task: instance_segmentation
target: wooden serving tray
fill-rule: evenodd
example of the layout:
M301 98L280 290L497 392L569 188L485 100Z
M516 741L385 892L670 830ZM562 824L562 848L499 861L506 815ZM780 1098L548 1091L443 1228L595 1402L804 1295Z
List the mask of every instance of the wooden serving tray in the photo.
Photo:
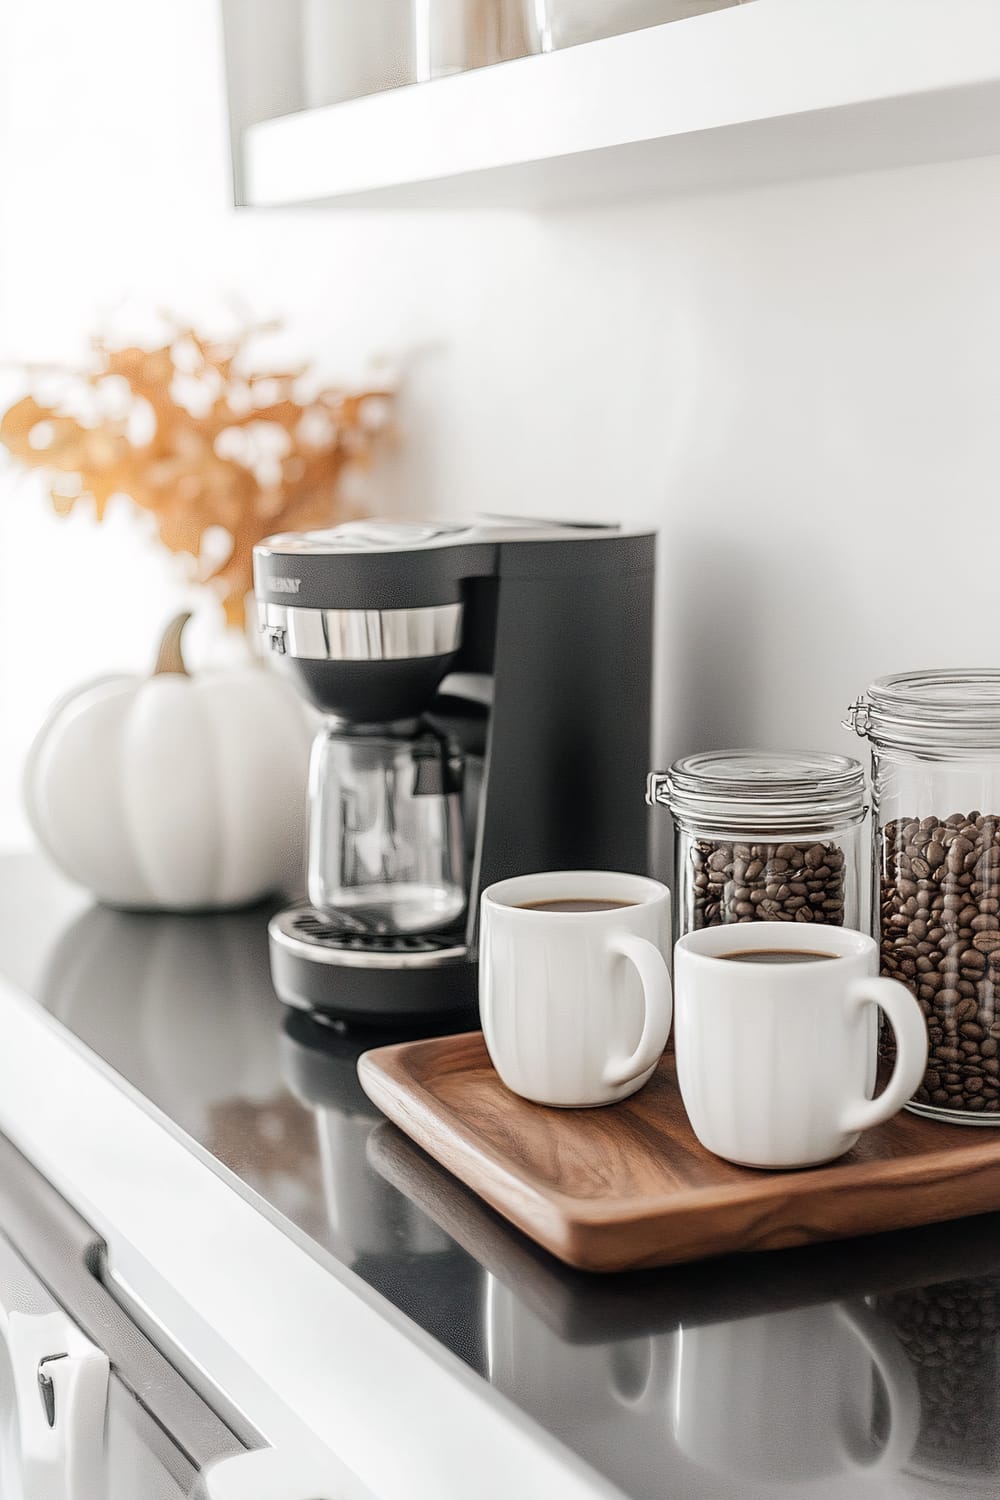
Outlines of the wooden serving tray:
M382 1047L361 1056L358 1075L368 1096L403 1131L525 1233L568 1264L594 1272L660 1266L736 1251L762 1250L941 1221L1000 1208L1000 1131L937 1123L906 1113L864 1134L853 1151L828 1166L779 1173L736 1167L703 1150L691 1132L676 1083L673 1054L665 1055L647 1087L620 1104L589 1110L562 1110L533 1105L508 1092L492 1067L480 1032Z
M650 1268L601 1277L564 1266L508 1222L386 1119L374 1127L367 1141L367 1160L377 1173L412 1202L565 1342L590 1345L817 1305L833 1300L895 1294L994 1275L1000 1262L1000 1214L984 1214L964 1220L958 1233L953 1224L943 1223L788 1248L776 1255L745 1255L674 1266L667 1275Z

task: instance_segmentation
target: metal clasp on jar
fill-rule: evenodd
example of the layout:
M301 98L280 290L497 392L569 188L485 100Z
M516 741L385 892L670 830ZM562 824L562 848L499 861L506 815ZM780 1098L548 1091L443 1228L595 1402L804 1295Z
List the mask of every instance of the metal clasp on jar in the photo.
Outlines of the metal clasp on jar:
M653 771L648 774L646 784L646 803L652 807L669 804L668 791L669 778L667 773Z
M852 730L860 737L867 738L870 727L870 706L867 700L859 697L849 707L845 717L841 722L841 727Z

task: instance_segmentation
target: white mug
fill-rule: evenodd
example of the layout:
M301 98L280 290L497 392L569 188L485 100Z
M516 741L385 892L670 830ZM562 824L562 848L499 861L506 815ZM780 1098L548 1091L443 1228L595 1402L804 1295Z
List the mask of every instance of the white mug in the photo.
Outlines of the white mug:
M656 1408L649 1389L665 1364L669 1380L670 1366L665 1353L657 1357L657 1345L670 1345L670 1335L647 1336L591 1342L577 1341L555 1331L523 1298L516 1284L508 1285L492 1274L487 1274L485 1297L485 1348L489 1383L548 1425L565 1430L566 1425L602 1427L632 1415L640 1419ZM655 1415L661 1415L665 1394Z
M900 982L878 977L878 946L869 936L841 927L765 922L732 924L689 933L675 947L676 1026L675 1041L678 1082L690 1123L701 1144L715 1154L742 1165L769 1168L805 1167L832 1160L850 1149L864 1130L887 1120L907 1103L923 1078L927 1057L927 1029L916 998ZM882 1007L895 1033L897 1054L894 1070L882 1094L872 1100L877 1064L878 1007ZM759 950L833 954L826 961L770 963L740 961L724 956Z
M678 1330L672 1392L664 1403L681 1451L704 1469L748 1481L789 1487L832 1475L853 1474L856 1495L864 1478L888 1480L910 1460L920 1428L920 1396L912 1365L890 1326L861 1301L794 1309ZM869 1437L880 1388L886 1405L883 1433L877 1442Z
M671 987L665 955L670 945L670 894L661 883L642 876L594 871L531 874L493 884L482 895L479 971L480 1012L486 1045L498 1075L510 1090L536 1103L562 1107L601 1106L630 1096L649 1079L665 1047L671 1023ZM629 903L602 910L581 912L532 910L528 903L575 899Z

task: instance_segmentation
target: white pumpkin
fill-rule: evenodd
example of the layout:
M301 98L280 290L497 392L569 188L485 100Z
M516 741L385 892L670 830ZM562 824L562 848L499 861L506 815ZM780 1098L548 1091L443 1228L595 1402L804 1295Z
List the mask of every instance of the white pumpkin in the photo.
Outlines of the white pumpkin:
M166 910L204 910L245 905L300 879L309 735L303 704L288 684L260 665L188 676L179 643L187 614L168 626L151 678L117 677L95 681L58 703L35 739L25 769L25 795L29 820L41 845L63 871L112 907Z
M129 1081L190 1132L203 1139L213 1108L231 1099L265 1107L283 1093L279 1053L274 1041L281 1009L270 984L265 906L212 915L126 913L92 905L64 930L46 963L39 991L40 1002Z

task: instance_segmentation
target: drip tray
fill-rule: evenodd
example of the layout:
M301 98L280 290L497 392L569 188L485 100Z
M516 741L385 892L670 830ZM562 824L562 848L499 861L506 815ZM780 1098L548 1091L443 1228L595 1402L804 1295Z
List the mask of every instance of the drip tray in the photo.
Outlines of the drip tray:
M404 935L368 935L349 930L304 903L276 914L269 924L271 970L276 992L286 1004L348 1021L381 1024L432 1016L464 1016L474 1025L476 1012L476 959L460 932L444 932Z
M456 945L454 937L431 934L374 934L358 933L324 917L312 908L294 915L290 927L296 936L350 952L394 955L415 954L438 954L444 951L453 951Z
M279 913L270 921L269 932L272 944L314 962L362 967L401 969L426 966L433 967L467 959L469 951L462 934L452 932L399 935L357 933L310 907L303 905Z

